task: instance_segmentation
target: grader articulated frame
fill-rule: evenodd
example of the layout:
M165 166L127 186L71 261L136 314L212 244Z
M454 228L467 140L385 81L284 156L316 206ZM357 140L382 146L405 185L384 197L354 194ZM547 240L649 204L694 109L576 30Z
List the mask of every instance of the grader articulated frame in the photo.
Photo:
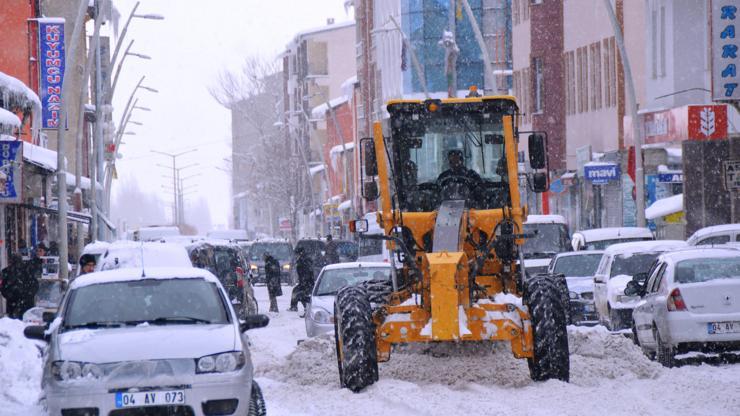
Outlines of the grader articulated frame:
M361 157L364 165L363 196L370 200L381 199L378 221L385 234L364 237L384 240L402 263L391 282L370 282L341 289L337 295L334 318L340 385L356 392L378 380L378 362L389 361L393 345L413 343L485 341L508 341L514 357L527 359L533 380L559 379L568 381L569 369L565 303L562 298L564 280L556 276L527 276L523 269L519 248L526 237L521 231L528 211L520 202L518 158L518 135L515 124L518 114L514 98L508 96L473 97L459 99L390 101L388 105L390 116L385 131L382 123L374 124L374 137L361 142ZM533 134L529 138L530 162L533 168L546 171L523 176L534 192L543 192L547 187L545 136ZM449 172L436 176L445 167Z

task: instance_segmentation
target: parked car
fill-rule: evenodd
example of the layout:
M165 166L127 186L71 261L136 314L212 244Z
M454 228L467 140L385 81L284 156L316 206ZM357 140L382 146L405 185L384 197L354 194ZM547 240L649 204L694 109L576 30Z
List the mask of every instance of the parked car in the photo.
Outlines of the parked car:
M318 277L311 293L310 303L305 316L305 325L308 338L333 331L334 302L337 292L341 287L371 280L390 281L391 269L389 263L371 262L354 262L329 265L323 268Z
M676 354L698 351L706 353L740 349L740 250L732 248L696 248L668 253L661 255L646 282L637 277L628 284L626 292L634 296L643 296L643 300L635 307L633 331L642 350L650 357L656 357L661 364L670 367L674 365Z
M205 240L186 246L193 266L205 269L217 276L228 294L231 302L240 318L258 313L258 304L246 272L246 262L238 245L219 240Z
M184 247L178 244L157 242L145 242L117 241L110 244L102 256L96 266L96 271L103 271L121 268L178 267L192 267L188 254Z
M656 239L651 230L647 228L635 227L615 227L613 228L601 228L597 229L583 230L573 233L571 241L573 250L603 250L611 245L621 243L639 241L648 241Z
M284 284L292 284L297 281L294 280L291 273L293 256L293 249L290 243L285 240L260 240L253 242L249 250L249 272L254 283L265 283L264 253L269 253L277 259L281 267L281 282Z
M550 263L548 270L548 274L561 274L565 276L569 292L570 315L571 323L579 325L593 325L598 324L598 316L596 312L594 301L594 277L604 251L592 250L590 251L568 252L557 254Z
M158 414L252 414L250 409L264 409L264 400L258 385L253 380L253 368L248 349L247 330L265 326L269 320L266 316L255 315L240 323L218 279L206 270L190 268L144 268L125 268L79 276L71 285L63 300L59 314L48 329L44 326L28 326L24 332L27 338L47 341L49 345L45 352L42 380L44 399L50 415L79 415L144 414L156 410Z
M600 323L614 331L632 328L632 311L641 298L637 296L624 294L624 290L627 284L636 274L648 272L658 256L664 252L687 246L684 241L676 240L659 240L616 244L610 246L605 250L594 278L594 300Z
M691 246L708 245L716 245L728 243L740 242L740 224L725 224L714 226L706 227L698 230L687 240L687 244Z
M524 224L524 233L529 234L534 234L534 236L526 239L522 247L525 269L529 275L541 274L546 272L551 259L558 253L571 251L569 230L564 217L557 215L528 215L527 220Z

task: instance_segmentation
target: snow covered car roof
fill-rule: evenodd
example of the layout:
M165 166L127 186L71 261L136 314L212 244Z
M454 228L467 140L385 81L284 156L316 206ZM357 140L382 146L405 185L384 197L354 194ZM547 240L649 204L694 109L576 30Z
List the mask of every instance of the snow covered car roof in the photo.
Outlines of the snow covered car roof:
M560 215L528 215L525 224L566 224L566 221L564 217Z
M686 247L687 245L685 241L679 240L653 240L651 241L643 241L620 243L609 246L604 252L608 255L646 252L665 251L669 251Z
M144 276L142 276L142 268L122 268L111 270L86 274L78 277L70 284L70 290L95 284L115 282L143 280L148 279L161 279L159 280L174 279L201 278L210 282L219 283L218 279L211 273L206 270L190 267L145 267L143 271Z
M725 247L715 246L711 247L707 246L692 247L690 246L683 249L665 253L660 256L660 259L669 260L675 262L692 259L702 258L740 257L740 249L732 247Z
M719 234L736 232L740 232L740 224L723 224L713 226L705 227L698 230L687 240L688 244L691 245L700 238L708 236L715 234Z
M619 238L652 238L653 235L649 228L633 227L612 227L610 228L603 228L577 231L577 232L573 234L578 234L582 235L586 242L609 240Z
M101 254L105 252L109 248L111 243L103 241L97 241L87 244L84 248L81 254Z
M141 268L142 266L146 268L155 267L193 267L189 256L184 246L172 243L150 242L117 241L111 244L104 254L101 257L97 270L107 270L111 269L132 267Z
M328 265L323 268L323 270L348 269L348 268L379 267L390 268L390 264L383 262L349 262L347 263L340 263Z
M589 250L587 251L576 251L564 252L556 254L555 258L558 258L574 256L595 255L601 255L605 252L602 250Z

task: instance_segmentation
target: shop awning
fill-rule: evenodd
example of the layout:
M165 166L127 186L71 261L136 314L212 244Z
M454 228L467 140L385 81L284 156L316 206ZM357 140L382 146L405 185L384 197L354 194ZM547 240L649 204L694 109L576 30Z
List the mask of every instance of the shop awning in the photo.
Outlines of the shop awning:
M0 108L0 125L6 128L20 128L21 125L21 121L17 115L12 112L7 110L3 108Z
M672 214L683 211L683 194L678 194L670 197L657 200L647 208L645 210L645 216L647 219L652 220Z
M57 170L57 152L52 150L41 147L28 142L23 142L23 156L24 160L45 169L53 172Z
M340 211L345 211L350 209L352 205L352 204L350 200L346 200L339 204L337 209Z
M85 213L73 211L67 211L67 217L68 221L76 222L85 224L89 224L91 221L91 216ZM58 210L55 208L42 207L29 204L18 204L18 206L29 209L34 211L46 213L46 214L58 216Z

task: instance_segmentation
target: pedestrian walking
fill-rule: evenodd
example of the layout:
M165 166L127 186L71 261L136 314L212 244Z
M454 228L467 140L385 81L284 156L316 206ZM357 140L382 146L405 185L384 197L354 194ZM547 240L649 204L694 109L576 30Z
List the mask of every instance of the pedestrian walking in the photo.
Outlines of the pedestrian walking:
M270 300L270 305L269 312L279 312L276 299L278 296L282 296L282 291L280 277L280 266L278 261L270 253L265 253L264 256L266 283Z
M333 264L340 263L340 260L338 252L338 247L331 234L326 235L326 242L325 257L327 265Z
M29 272L29 268L23 261L22 257L17 254L12 254L9 259L9 265L2 272L2 282L0 285L0 292L6 300L7 312L11 318L20 319L26 311L34 306L36 294L39 288L39 282L37 278Z
M37 279L41 279L43 275L43 260L42 258L46 256L47 248L42 241L37 246L34 254L28 262L28 271L33 277Z
M298 283L293 289L291 299L290 311L297 311L297 305L299 301L302 305L305 313L307 304L310 297L310 293L314 285L314 280L313 261L301 246L295 249L296 257L296 273L298 277Z

